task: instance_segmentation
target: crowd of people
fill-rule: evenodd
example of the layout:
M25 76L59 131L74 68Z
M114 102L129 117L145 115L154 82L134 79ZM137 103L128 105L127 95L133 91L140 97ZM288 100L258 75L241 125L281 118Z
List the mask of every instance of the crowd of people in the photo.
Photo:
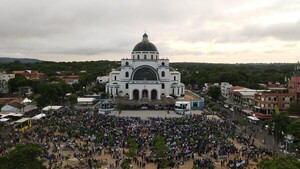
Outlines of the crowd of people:
M8 139L1 142L5 143L18 144L22 142L34 142L43 146L45 150L45 157L48 161L48 169L59 163L64 166L66 160L73 157L83 164L90 167L98 164L106 165L112 168L120 167L123 161L128 158L126 154L129 146L128 140L132 138L136 141L137 146L136 153L132 159L132 163L139 168L145 168L150 164L154 164L160 167L161 158L165 158L167 162L167 167L179 167L190 161L195 168L209 168L219 163L223 166L227 166L231 168L242 167L249 164L249 160L261 157L267 155L272 155L265 149L256 147L253 143L243 139L236 134L236 127L231 121L227 120L208 119L205 115L186 116L179 118L149 118L145 120L134 117L121 117L80 112L53 112L44 119L36 123L33 128L21 136L13 131ZM158 136L162 137L167 148L162 155L158 156L157 149L154 143L154 139ZM244 145L242 149L237 147L233 142L237 141ZM108 162L108 157L114 160L114 162ZM0 151L4 152L0 146Z

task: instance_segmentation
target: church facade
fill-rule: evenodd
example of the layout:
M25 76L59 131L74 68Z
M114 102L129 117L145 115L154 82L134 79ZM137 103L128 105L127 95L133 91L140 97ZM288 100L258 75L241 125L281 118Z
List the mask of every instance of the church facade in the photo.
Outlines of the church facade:
M160 100L169 96L180 96L184 95L185 87L183 83L181 83L181 74L169 66L169 59L160 59L158 50L154 44L149 41L146 33L145 33L141 42L136 45L131 53L131 59L121 59L121 66L117 69L111 71L109 78L109 83L106 84L106 92L109 96L114 97L126 97L130 100Z

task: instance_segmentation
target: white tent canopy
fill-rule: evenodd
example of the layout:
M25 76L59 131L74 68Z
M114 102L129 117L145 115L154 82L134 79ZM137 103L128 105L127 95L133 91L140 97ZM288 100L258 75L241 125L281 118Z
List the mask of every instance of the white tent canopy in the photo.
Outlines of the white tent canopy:
M62 106L56 106L52 105L54 106L47 106L42 109L42 111L56 110L60 109Z
M42 113L40 114L39 114L31 118L33 120L38 120L44 117L46 117L46 114Z
M259 121L259 119L257 117L253 116L247 116L247 119L254 121Z
M253 113L253 111L248 109L243 109L242 112L248 115L252 115Z
M12 113L18 112L18 108L14 107L10 105L7 104L5 105L1 108L1 112L14 112Z
M1 116L1 118L10 117L8 116L18 117L22 117L23 115L24 114L16 113L7 113L9 114L4 113L6 114L2 113L0 114Z
M26 97L21 103L31 103L33 101L31 100Z
M2 118L1 117L0 122L5 122L9 120L8 118Z
M95 101L95 98L84 98L80 97L78 99L77 97L77 101L80 103L81 102L91 102Z
M93 98L86 98L81 97L77 98L78 105L79 104L93 104L93 102L97 99Z

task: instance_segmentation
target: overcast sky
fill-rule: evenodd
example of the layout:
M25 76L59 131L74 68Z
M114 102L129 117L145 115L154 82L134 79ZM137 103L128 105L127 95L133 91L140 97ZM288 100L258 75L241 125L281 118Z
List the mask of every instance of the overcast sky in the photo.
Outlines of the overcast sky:
M186 1L180 0L77 0L0 0L0 57L35 58L43 60L58 61L118 60L125 58L129 58L133 47L142 40L142 36L146 29L150 42L155 44L160 53L160 58L169 58L171 62L182 62L237 63L246 63L295 62L300 61L300 0L190 0Z

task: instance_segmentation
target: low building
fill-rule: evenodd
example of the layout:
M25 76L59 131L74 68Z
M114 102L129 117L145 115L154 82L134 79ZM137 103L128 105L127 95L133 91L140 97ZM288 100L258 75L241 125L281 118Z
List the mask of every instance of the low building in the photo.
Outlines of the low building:
M25 106L19 103L11 103L13 104L8 104L4 105L1 109L1 112L5 112L16 113L23 113L24 111L23 109Z
M97 82L100 83L108 83L109 81L109 76L100 76L98 77L97 78Z
M297 95L296 93L289 93L289 89L287 88L283 88L277 87L279 88L269 88L269 91L257 92L254 96L254 115L260 119L268 119L272 117L271 115L274 111L276 106L277 106L279 110L285 110L289 108L292 103L296 101Z
M31 86L21 86L23 87L18 87L18 92L19 94L29 96L33 94L33 90Z
M40 71L34 70L24 70L20 71L14 71L11 73L23 75L25 78L29 80L40 79L43 77L43 73L38 72Z
M80 78L79 76L58 76L59 78L68 84L72 85L73 84L78 83Z
M7 82L11 79L15 78L15 74L11 74L1 73L0 76L0 80L3 80Z
M8 83L9 80L14 78L15 76L15 74L12 74L0 73L0 93L7 94L9 92Z
M233 101L237 103L243 107L245 107L250 108L253 104L253 99L254 95L256 92L256 90L246 89L238 89L240 90L236 90L232 92L232 95Z
M204 83L203 91L206 92L208 91L210 87L215 86L219 86L219 83Z

